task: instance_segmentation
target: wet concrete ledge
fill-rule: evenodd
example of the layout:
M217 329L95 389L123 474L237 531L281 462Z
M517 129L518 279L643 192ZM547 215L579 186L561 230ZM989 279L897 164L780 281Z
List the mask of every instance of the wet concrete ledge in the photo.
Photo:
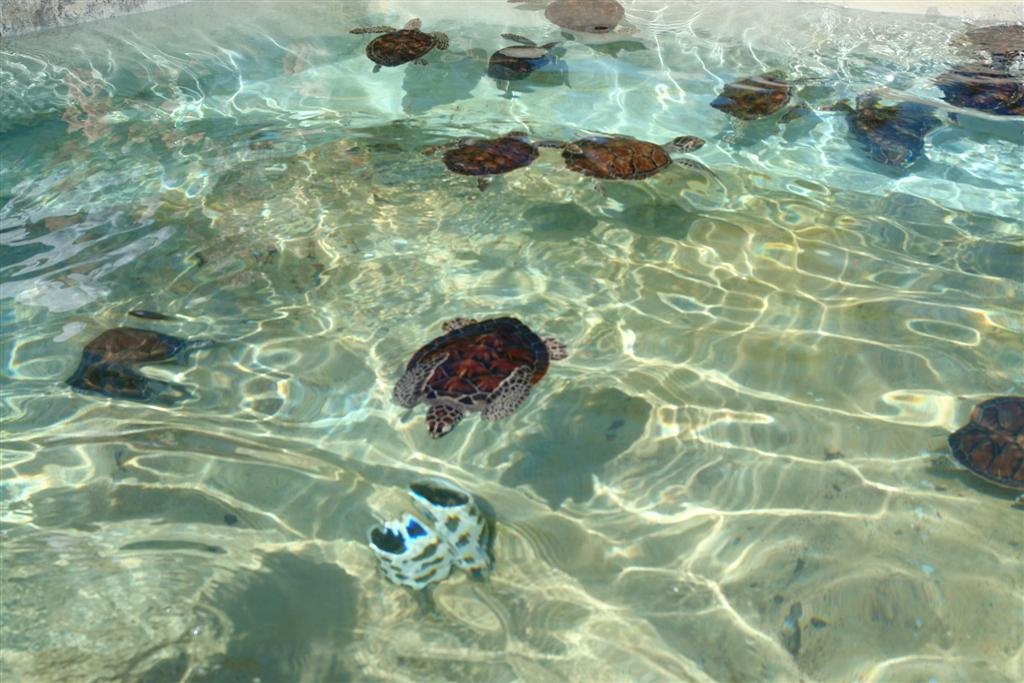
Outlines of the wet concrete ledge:
M174 6L191 0L0 0L0 33L4 36L12 36L54 27L67 26L119 16Z

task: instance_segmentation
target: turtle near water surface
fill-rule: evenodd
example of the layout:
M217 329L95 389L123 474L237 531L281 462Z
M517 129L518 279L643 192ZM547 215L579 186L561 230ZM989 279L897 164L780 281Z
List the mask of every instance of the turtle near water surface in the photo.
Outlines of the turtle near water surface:
M492 421L507 417L525 401L534 385L545 375L551 360L567 358L565 347L554 338L541 338L522 322L512 316L481 321L458 319L447 322L443 327L445 334L432 340L415 352L393 391L393 399L399 406L412 407L421 402L428 403L427 424L431 437L439 438L451 431L467 412L482 412L484 419Z
M512 33L505 33L501 36L519 44L505 47L492 54L488 64L487 75L497 81L498 85L504 89L507 95L511 97L512 81L525 79L534 71L553 63L557 59L552 51L559 43L551 42L542 45L538 45L528 38Z
M976 405L970 415L969 422L948 437L948 443L954 459L978 476L992 483L1024 492L1024 396L1004 396L990 399Z
M373 39L366 47L366 54L375 64L373 72L378 72L382 66L397 66L411 61L417 64L425 65L426 61L421 58L433 49L448 50L449 44L447 36L441 32L427 33L420 31L421 23L420 19L411 19L401 30L386 26L359 27L349 31L354 34L379 33L384 34Z
M1024 77L1006 68L978 63L972 63L955 67L936 78L936 84L943 93L943 99L952 105L969 108L1000 116L1024 116Z
M546 18L554 24L569 31L600 34L608 33L614 30L622 20L625 14L623 6L614 0L554 0L545 7L544 13Z
M594 178L610 180L638 180L653 176L673 163L714 175L708 168L699 162L688 158L673 160L670 154L674 152L688 152L702 147L706 141L694 136L680 136L664 146L626 136L591 136L564 145L562 155L566 165L571 170Z
M444 149L443 162L450 171L457 174L477 177L478 188L484 191L493 176L503 174L529 165L539 156L539 146L560 146L560 143L547 142L531 143L526 132L512 132L497 138L487 139L465 138L453 144L434 146L425 149L423 153L429 155Z
M720 94L711 103L712 107L735 118L743 120L753 120L769 116L781 110L790 103L793 95L793 86L785 81L783 74L778 71L771 71L755 76L748 77L726 84Z
M872 93L863 93L857 97L855 108L844 99L824 109L845 113L849 131L852 137L870 159L881 164L902 169L912 164L924 155L925 136L943 123L934 114L934 108L917 102L906 101L891 105L882 105L879 95Z

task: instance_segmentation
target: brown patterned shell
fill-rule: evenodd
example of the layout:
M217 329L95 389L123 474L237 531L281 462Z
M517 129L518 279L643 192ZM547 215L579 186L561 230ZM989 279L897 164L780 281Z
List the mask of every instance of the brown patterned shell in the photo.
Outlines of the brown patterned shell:
M510 316L473 323L452 331L433 340L417 351L407 365L407 370L441 356L447 356L429 378L424 387L425 398L430 401L443 397L453 398L469 406L484 402L513 371L522 365L534 368L531 383L536 384L548 370L550 356L544 341L520 320Z
M780 72L770 72L742 79L726 85L719 96L710 103L712 107L737 118L745 120L751 120L768 116L782 109L791 99L792 87L784 81L783 76Z
M413 29L403 29L379 35L366 46L366 55L373 61L384 66L396 66L416 59L426 54L435 46L436 40L432 35Z
M964 36L963 40L979 50L983 50L999 60L1013 60L1024 56L1024 25L1018 24L1003 24L970 29Z
M972 411L969 422L947 438L954 458L977 475L991 482L1014 489L1024 490L1024 396L1007 396L990 399L979 404Z
M606 33L614 29L624 16L624 7L614 0L554 0L545 8L545 17L557 26L568 30L589 33Z
M943 99L953 105L971 108L996 115L1011 116L1024 116L1024 79L1008 70L976 63L957 66L936 78L936 84L943 92Z
M602 179L634 180L647 178L654 175L670 164L672 160L664 149L656 144L628 137L610 137L596 136L575 141L564 148L562 155L568 168L581 174Z
M455 173L474 176L482 176L506 173L531 164L539 155L538 148L521 137L515 136L504 136L496 139L476 140L462 144L444 154L443 160L448 169Z

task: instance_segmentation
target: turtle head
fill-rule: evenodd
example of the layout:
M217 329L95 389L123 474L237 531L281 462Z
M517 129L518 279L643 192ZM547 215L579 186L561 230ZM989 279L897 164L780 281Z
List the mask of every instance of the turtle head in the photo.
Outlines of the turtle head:
M695 136L680 136L671 141L668 146L678 151L685 152L693 151L700 148L705 145L705 140Z

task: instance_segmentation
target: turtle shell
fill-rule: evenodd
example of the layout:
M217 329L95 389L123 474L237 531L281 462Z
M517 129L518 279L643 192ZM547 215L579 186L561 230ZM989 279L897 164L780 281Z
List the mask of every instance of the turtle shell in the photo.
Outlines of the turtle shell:
M574 141L563 149L562 155L568 168L584 175L604 179L617 179L630 180L643 179L652 176L670 164L672 160L664 149L656 144L628 137L592 137Z
M997 60L1010 61L1024 57L1024 25L1016 24L1002 24L971 29L965 33L964 40L973 46L988 53Z
M625 11L621 4L613 0L555 0L545 8L545 17L554 24L567 30L588 33L607 33L613 30L624 17Z
M936 85L943 91L943 99L953 105L970 108L997 115L1019 116L1024 114L1024 80L1004 70L980 64L971 64L957 67L943 74L936 79Z
M366 46L366 55L374 62L384 66L396 66L413 60L423 56L435 46L436 40L433 36L415 29L403 29L379 35Z
M768 116L782 109L791 99L792 87L784 81L782 74L778 72L769 72L761 75L746 78L727 84L717 98L710 103L712 107L739 119L751 120Z
M924 139L928 132L941 125L941 121L935 117L931 107L912 102L902 102L892 106L881 106L874 96L867 97L861 96L856 109L847 115L848 126L852 136L873 161L893 167L907 167L924 154Z
M1014 489L1024 490L1024 396L1007 396L990 399L979 404L972 411L969 422L947 438L952 454L955 459L974 473L991 482Z
M520 320L510 317L503 317L470 324L452 331L431 341L416 352L407 366L407 370L447 354L447 358L434 371L425 384L423 391L428 402L444 396L471 407L484 402L513 371L522 366L533 367L531 383L536 384L545 374L549 365L549 353L544 341Z
M443 160L448 169L455 173L473 176L482 176L506 173L531 164L539 155L538 148L520 136L504 136L499 138L467 142L447 151L443 156Z
M491 55L488 65L487 76L499 80L520 80L524 79L537 69L547 65L553 60L550 50L539 46L512 46L501 49Z

